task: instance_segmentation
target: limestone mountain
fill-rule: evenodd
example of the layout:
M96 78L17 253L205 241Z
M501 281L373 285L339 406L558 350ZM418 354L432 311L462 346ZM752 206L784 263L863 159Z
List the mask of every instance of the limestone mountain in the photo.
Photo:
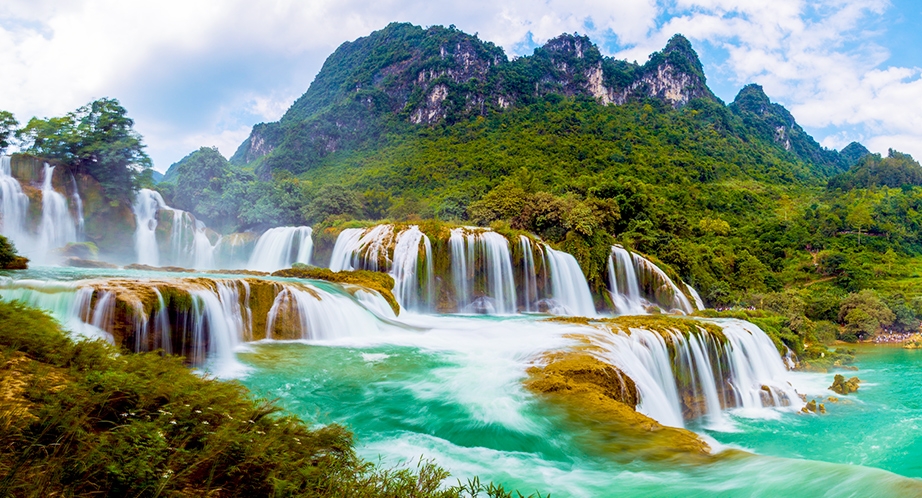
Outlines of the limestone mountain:
M278 123L259 123L230 160L237 165L257 163L257 172L264 176L273 169L286 169L300 174L329 153L346 150L380 137L387 129L444 124L528 104L550 95L592 98L603 104L619 104L653 98L678 108L697 98L719 101L707 87L701 63L687 39L676 34L662 51L654 54L642 65L603 56L596 45L584 36L564 34L537 48L532 56L509 59L501 48L451 27L434 26L426 29L408 24L393 24L353 42L344 43L329 57L307 92L294 103Z
M742 118L743 122L750 131L761 138L774 142L806 162L811 163L826 175L832 175L846 171L853 162L834 151L826 149L819 144L797 124L792 114L784 107L776 103L772 103L759 84L750 84L742 88L729 107L736 114ZM859 147L864 148L859 144L855 144Z

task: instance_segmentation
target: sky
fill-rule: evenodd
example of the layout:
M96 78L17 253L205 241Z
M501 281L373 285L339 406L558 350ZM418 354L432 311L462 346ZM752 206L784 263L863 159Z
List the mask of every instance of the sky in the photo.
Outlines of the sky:
M855 140L884 155L890 147L922 158L922 2L914 0L471 0L464 2L434 2L430 0L152 0L4 0L0 5L0 110L12 111L22 124L32 117L60 116L100 97L117 98L133 118L157 170L162 171L200 146L215 146L229 158L257 122L277 121L298 96L305 92L325 60L341 43L366 35L396 20L424 26L449 24L503 47L508 56L529 55L535 47L564 32L588 35L606 55L642 63L676 32L689 38L703 62L710 88L728 104L744 84L760 83L771 99L790 109L797 121L825 147L839 149Z

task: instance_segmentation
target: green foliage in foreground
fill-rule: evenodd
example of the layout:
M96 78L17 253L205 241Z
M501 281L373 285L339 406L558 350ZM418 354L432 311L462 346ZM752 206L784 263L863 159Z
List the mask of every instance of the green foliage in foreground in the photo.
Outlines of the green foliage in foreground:
M156 354L119 354L105 343L88 341L74 343L61 330L59 325L44 313L15 304L0 302L0 491L0 496L233 496L452 497L473 496L512 497L501 486L483 486L476 480L451 488L439 488L449 473L422 459L415 469L381 469L355 456L351 434L341 426L331 425L312 429L293 417L283 416L272 403L252 400L242 385L197 377L176 358L164 358Z

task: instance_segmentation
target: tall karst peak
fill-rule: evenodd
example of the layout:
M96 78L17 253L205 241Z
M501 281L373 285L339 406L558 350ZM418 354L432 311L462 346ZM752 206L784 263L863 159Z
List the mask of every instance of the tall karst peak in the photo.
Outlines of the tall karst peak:
M794 117L784 106L772 102L759 84L749 84L743 87L729 106L732 112L740 117L747 126L756 136L773 142L806 162L813 163L825 174L830 175L846 170L849 166L838 153L824 148L799 126Z
M740 90L731 105L741 110L761 115L774 114L791 115L788 111L778 104L773 104L768 96L766 95L762 86L754 83L745 86Z

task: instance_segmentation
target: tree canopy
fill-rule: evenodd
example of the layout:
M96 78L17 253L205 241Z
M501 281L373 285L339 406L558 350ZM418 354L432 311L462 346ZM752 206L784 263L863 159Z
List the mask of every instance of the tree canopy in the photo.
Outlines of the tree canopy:
M145 152L141 136L133 129L134 121L128 117L126 109L115 99L103 98L92 102L62 117L44 118L32 118L17 134L25 152L41 157L60 160L74 170L84 172L95 178L103 187L107 196L116 200L129 200L137 188L141 171L152 166L151 160Z

